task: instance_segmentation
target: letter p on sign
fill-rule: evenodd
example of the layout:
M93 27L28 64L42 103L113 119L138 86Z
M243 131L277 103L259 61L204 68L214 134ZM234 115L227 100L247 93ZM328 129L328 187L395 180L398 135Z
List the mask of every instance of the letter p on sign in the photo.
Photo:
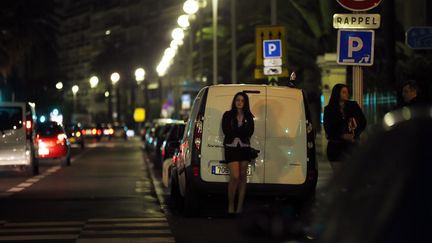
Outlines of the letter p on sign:
M348 40L348 57L353 57L353 52L357 52L361 50L363 47L363 42L361 38L353 36L350 36Z
M263 43L263 57L266 58L280 58L282 53L282 51L281 40L264 40Z

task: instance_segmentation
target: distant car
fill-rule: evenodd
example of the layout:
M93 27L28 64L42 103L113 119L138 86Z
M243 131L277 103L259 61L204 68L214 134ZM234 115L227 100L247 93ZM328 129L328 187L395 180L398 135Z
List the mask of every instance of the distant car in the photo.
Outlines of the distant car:
M82 133L82 129L80 125L76 124L73 124L65 126L65 129L70 143L72 144L76 144L80 146L83 150L85 147L85 141L84 137Z
M63 166L68 166L71 164L70 157L70 143L67 137L66 132L63 127L63 126L55 122L49 121L51 122L40 123L36 131L36 160L44 160L48 159L53 160L59 160L62 167Z
M35 108L35 104L30 102L26 103L22 102L0 102L0 166L17 166L22 169L22 171L28 175L33 175L38 174L39 170L38 164L35 158L35 143L34 145L36 119Z
M85 125L87 126L83 126L82 133L83 134L85 138L94 138L98 140L98 141L102 138L103 132L102 128L95 125Z
M110 128L109 137L110 141L113 138L120 138L126 140L127 140L128 136L127 135L128 128L126 126L120 125L116 125Z

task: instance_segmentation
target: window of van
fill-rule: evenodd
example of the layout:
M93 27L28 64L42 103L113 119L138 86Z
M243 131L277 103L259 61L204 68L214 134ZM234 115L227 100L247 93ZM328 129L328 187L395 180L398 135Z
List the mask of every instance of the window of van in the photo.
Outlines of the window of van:
M23 125L23 113L22 108L18 107L0 107L0 130L4 131L5 130L20 129Z

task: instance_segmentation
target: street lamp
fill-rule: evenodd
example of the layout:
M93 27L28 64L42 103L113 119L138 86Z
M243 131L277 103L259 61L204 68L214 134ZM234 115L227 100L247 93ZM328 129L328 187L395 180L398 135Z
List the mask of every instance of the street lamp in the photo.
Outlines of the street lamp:
M184 39L184 33L183 29L179 28L175 28L172 32L171 37L172 35L173 40L179 41Z
M95 88L98 84L99 80L97 76L92 76L89 80L91 88Z
M135 71L135 78L137 82L138 86L143 80L144 82L145 76L145 70L142 68L137 68Z
M75 115L77 108L77 102L76 95L79 90L79 86L78 85L74 85L73 87L72 85L73 101L73 115ZM75 121L75 117L74 116L72 120Z
M63 83L62 82L58 82L56 85L56 89L61 90L63 87Z
M186 13L190 15L194 14L199 10L199 6L198 1L194 0L187 0L183 5L183 9L185 12Z
M113 86L114 85L120 80L120 76L119 73L115 72L111 74L110 78L112 82Z
M180 27L184 29L185 29L190 26L189 20L189 16L187 15L181 15L180 17L179 15L177 22Z

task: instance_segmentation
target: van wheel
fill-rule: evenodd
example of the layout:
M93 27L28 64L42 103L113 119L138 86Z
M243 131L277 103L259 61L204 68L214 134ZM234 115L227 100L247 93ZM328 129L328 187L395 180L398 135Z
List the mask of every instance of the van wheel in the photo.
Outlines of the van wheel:
M182 198L179 189L179 187L177 179L175 175L173 175L170 177L169 188L170 194L168 202L169 209L180 210L182 209Z
M186 184L185 194L183 200L183 205L184 213L186 217L191 217L199 215L200 212L199 201L198 195L195 193L191 187L191 186Z

